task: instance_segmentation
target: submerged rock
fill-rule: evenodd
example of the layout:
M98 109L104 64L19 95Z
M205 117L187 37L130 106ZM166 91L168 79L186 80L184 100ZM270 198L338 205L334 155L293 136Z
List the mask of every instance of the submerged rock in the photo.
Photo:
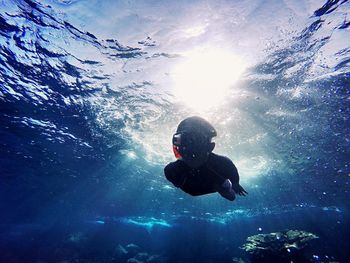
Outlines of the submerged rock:
M138 263L162 263L166 262L164 258L162 256L158 255L153 255L148 253L144 251L137 245L130 243L132 244L129 244L124 247L123 246L119 244L115 250L114 256L114 260L117 262Z
M289 262L292 260L298 260L295 262L308 262L304 257L304 248L308 246L310 241L318 238L317 236L311 233L303 231L295 230L291 230L287 231L265 234L260 234L248 237L246 242L242 247L250 256L252 262Z
M115 255L119 257L125 256L129 253L128 252L123 246L119 244L116 248L115 251Z
M232 257L232 262L235 263L246 263L246 261L244 259L235 257L233 259Z
M139 262L146 263L157 263L164 262L164 260L161 256L157 255L149 255L149 254L145 252L142 252L137 254L136 253L135 257L131 258L126 262L131 263L141 263Z
M135 257L136 259L140 261L144 261L148 260L148 259L150 256L148 253L144 252L140 253L138 253Z
M140 247L139 246L132 243L131 243L127 245L126 245L125 249L127 250L128 254L134 255L138 253L140 251Z

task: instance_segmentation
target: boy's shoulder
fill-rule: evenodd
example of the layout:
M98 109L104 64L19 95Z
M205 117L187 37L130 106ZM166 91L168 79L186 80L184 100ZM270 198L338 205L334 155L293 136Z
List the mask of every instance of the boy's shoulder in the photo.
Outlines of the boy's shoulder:
M228 165L232 165L233 163L231 159L225 156L216 154L217 153L211 153L210 156L210 160L216 163L226 164Z
M172 169L172 171L180 169L182 169L182 170L186 168L186 166L184 162L180 160L175 160L177 161L171 162L165 166L164 170L167 171L171 171Z

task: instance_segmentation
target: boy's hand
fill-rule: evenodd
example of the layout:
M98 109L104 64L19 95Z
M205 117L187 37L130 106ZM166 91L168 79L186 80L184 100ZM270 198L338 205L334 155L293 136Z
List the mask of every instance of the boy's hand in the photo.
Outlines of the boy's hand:
M230 180L228 179L226 179L222 185L223 188L227 190L230 190L232 188L232 184Z
M235 193L232 187L232 184L230 180L228 179L226 179L223 183L218 191L220 195L227 199L231 201L234 201L235 199Z
M233 189L235 193L241 196L245 196L249 193L238 183L232 185L232 189Z

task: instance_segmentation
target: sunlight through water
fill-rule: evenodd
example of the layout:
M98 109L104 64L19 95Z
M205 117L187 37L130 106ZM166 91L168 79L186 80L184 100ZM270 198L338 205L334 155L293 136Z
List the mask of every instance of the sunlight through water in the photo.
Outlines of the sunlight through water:
M0 263L43 262L276 262L350 262L350 208L349 204L350 184L350 107L350 0L223 1L57 0L20 0L16 1L1 1L0 14L0 211L5 211L0 218ZM209 163L185 173L186 165L178 160L173 173L166 177L164 169L169 163L177 161L173 151L173 137L181 121L191 116L200 116L212 124L216 131L214 153L230 159L239 173L239 184L250 194L240 197L236 177L232 180L236 197L233 203L216 191L226 191L222 184L236 172L229 161ZM197 196L188 195L191 180L194 188L214 193ZM256 255L245 249L249 240L256 240ZM302 243L303 237L320 237L315 244ZM287 240L288 229L293 233Z
M175 66L172 72L173 81L174 85L173 90L174 94L179 100L195 110L201 111L215 107L221 104L228 95L231 87L239 78L246 68L246 64L240 57L229 51L211 48L205 48L184 53L182 61Z

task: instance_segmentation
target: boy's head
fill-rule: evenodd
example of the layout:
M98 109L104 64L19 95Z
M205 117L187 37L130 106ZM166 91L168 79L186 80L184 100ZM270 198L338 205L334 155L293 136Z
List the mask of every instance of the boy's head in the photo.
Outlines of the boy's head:
M196 168L202 166L207 160L209 155L213 150L216 144L212 140L217 134L215 128L207 121L200 117L194 116L185 119L179 123L176 133L173 136L173 150L176 158L181 160L191 167Z

